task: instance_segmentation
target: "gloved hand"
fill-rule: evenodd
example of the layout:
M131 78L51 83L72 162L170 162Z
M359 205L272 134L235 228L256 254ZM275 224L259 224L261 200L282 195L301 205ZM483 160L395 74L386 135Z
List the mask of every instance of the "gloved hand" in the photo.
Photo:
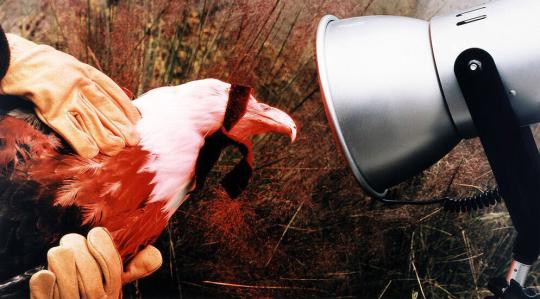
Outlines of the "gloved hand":
M6 74L0 83L0 93L24 97L34 103L36 112L40 119L64 138L73 148L77 153L84 157L91 158L101 152L108 155L113 155L117 153L126 145L137 145L139 138L134 128L134 124L140 119L140 114L123 90L111 79L93 67L83 63L71 56L46 45L39 45L13 34L6 34L11 54L10 64Z
M153 246L148 246L136 255L123 272L122 261L107 230L103 228L94 228L88 234L86 240L83 236L76 234L67 234L60 241L60 246L51 248L48 253L48 270L43 270L36 273L30 279L31 299L53 299L100 298L115 299L120 298L122 285L147 276L156 271L162 265L162 257L159 251Z

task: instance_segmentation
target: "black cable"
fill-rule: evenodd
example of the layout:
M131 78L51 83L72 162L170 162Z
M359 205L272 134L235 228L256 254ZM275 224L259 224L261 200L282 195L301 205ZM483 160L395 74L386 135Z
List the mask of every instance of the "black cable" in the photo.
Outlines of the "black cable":
M377 200L385 204L400 205L413 205L417 206L438 204L442 204L445 210L455 212L465 212L479 210L496 204L502 202L502 197L498 188L495 188L472 196L460 198L452 198L448 197L424 200L402 200L383 198L378 198Z
M447 198L432 199L426 200L401 200L382 198L377 198L377 200L385 204L398 205L414 205L418 206L427 205L431 205L440 203L444 203L447 199Z
M444 206L445 210L456 212L464 212L473 211L485 208L502 202L502 197L500 193L498 188L494 188L496 189L486 191L469 197L455 199L451 198L444 202Z

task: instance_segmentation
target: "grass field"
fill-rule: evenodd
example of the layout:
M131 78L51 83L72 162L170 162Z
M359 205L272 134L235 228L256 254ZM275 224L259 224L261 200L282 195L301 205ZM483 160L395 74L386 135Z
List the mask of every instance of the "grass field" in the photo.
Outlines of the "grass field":
M511 256L511 242L515 234L503 205L470 214L451 214L437 206L420 208L382 206L364 195L339 155L325 117L317 83L314 55L314 37L317 21L328 12L341 17L378 14L394 14L427 18L436 13L465 5L462 1L395 0L361 1L226 0L172 1L98 0L78 1L0 0L0 20L6 31L17 32L30 39L53 45L101 69L124 86L139 94L158 86L177 84L197 79L210 77L253 86L261 100L289 112L299 125L299 140L290 146L285 138L272 135L255 138L255 174L247 191L239 199L229 199L218 186L218 181L234 164L239 155L233 151L226 152L212 173L206 188L195 194L179 210L158 243L166 261L159 273L126 288L125 297L145 298L302 297L375 298L481 298L488 294L485 285L490 277L503 274ZM494 186L493 178L478 141L470 140L461 143L445 158L422 174L393 189L395 196L410 198L426 198L438 196L468 195ZM536 280L540 271L533 269L532 278Z

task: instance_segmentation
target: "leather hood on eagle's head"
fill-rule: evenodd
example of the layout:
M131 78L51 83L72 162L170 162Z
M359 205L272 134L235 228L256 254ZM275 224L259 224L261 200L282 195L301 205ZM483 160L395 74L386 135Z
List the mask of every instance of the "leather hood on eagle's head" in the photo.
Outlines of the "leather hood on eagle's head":
M258 102L251 94L250 88L230 84L214 79L207 79L187 83L179 86L156 88L133 101L143 117L135 127L141 138L139 145L125 148L115 156L98 155L95 159L86 159L73 154L50 130L37 130L33 119L24 109L10 108L6 114L0 116L0 282L45 262L46 252L63 234L73 232L85 233L90 227L103 226L110 231L124 260L128 260L142 248L151 243L159 236L176 210L188 197L190 192L202 185L205 177L218 159L222 149L230 145L239 147L244 158L222 181L226 191L235 198L246 186L252 171L253 158L250 137L257 134L275 132L288 135L294 141L296 134L296 124L285 112Z

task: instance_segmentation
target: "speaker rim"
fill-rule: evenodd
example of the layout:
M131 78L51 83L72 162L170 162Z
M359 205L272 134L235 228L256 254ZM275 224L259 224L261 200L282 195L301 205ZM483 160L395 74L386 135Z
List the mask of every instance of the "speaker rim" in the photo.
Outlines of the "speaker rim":
M383 192L376 191L369 183L358 166L348 148L347 143L342 133L341 127L339 123L330 91L326 70L325 47L327 28L331 22L341 20L337 17L332 15L326 15L320 21L317 29L316 44L316 58L318 70L318 75L320 88L327 119L328 119L333 132L334 137L338 140L339 147L346 159L349 167L353 173L357 181L365 192L366 192L371 196L378 198L383 198L387 195L388 191L386 188Z

